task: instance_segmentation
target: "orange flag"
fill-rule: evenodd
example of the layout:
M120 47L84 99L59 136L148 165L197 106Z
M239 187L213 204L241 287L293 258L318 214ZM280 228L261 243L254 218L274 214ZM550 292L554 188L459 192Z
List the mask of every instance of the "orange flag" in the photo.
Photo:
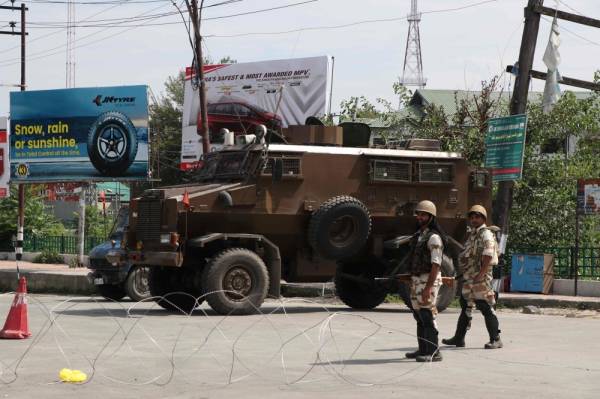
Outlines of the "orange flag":
M189 195L187 191L188 190L185 190L183 195L183 199L182 202L187 210L188 208L189 210L190 204Z

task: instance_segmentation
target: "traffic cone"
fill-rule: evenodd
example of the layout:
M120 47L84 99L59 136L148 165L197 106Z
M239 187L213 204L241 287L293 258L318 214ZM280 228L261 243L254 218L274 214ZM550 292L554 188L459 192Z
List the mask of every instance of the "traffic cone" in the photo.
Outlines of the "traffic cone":
M0 332L0 338L5 339L21 339L28 338L31 334L28 327L28 318L26 293L27 295L26 281L25 277L21 277L19 281L19 286L16 293L7 318L4 327Z

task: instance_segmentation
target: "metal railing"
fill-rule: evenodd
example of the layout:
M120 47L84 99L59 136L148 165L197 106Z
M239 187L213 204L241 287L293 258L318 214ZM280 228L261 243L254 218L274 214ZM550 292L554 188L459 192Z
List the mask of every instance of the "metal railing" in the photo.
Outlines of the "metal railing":
M575 278L576 258L577 260L578 278L589 279L600 279L600 247L580 247L578 255L575 246L571 247L521 247L509 248L505 257L505 266L503 272L504 275L509 275L512 262L512 254L518 253L529 254L554 254L554 278L571 279Z

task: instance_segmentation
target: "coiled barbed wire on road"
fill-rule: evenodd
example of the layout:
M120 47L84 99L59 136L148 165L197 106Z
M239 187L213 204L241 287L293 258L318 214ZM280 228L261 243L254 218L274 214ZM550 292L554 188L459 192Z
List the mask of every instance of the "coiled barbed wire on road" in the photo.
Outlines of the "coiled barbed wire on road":
M399 349L380 348L386 344L376 341L379 334L400 334L416 342L415 334L382 324L360 313L330 311L325 305L306 299L281 299L268 303L275 306L267 310L255 308L256 316L214 315L199 307L188 313L179 308L180 317L167 317L173 326L168 332L171 343L165 344L158 331L147 325L170 314L161 308L160 315L153 314L159 307L155 300L160 299L177 308L169 299L169 295L130 304L111 302L95 297L71 297L49 308L39 297L29 294L30 309L46 316L41 327L33 331L33 337L22 342L23 352L11 361L4 354L0 359L0 383L6 385L31 377L23 364L30 359L34 362L36 349L47 350L41 343L46 339L51 339L66 367L81 369L88 374L88 380L81 385L89 384L100 377L115 383L132 386L153 385L163 386L170 384L176 376L191 384L198 384L204 375L198 372L198 367L203 367L220 376L220 382L213 378L202 383L218 386L235 384L252 378L273 384L289 386L314 383L331 377L351 386L364 387L397 384L405 377L431 365L430 363L417 363L378 358L370 353L370 359L386 362L392 361L403 366L392 368L395 374L369 379L362 375L356 376L348 366L365 362L356 355L367 351L367 345L376 345L375 351L397 351L403 356ZM102 324L107 337L103 339L89 338L89 331L73 328L67 331L61 319L73 313L83 316L104 315L114 328ZM319 318L303 325L290 311L294 305L310 305L306 312L317 313ZM125 378L121 376L123 369L147 373L142 377ZM82 301L97 305L98 309L76 310ZM535 363L540 366L578 369L570 366ZM499 361L485 356L453 351L458 354ZM198 304L202 303L208 293L195 299ZM49 370L55 377L61 367L57 366L56 370ZM266 366L277 363L276 372ZM534 364L504 360L503 363ZM119 363L121 356L127 356L127 362ZM262 345L259 354L255 348L256 343ZM236 329L228 325L234 319ZM347 323L353 323L351 329L347 329ZM57 382L56 378L43 383ZM268 329L261 327L266 322ZM81 342L87 340L84 348ZM248 342L250 349L243 345Z
M255 307L256 315L248 318L249 324L236 331L223 326L232 319L238 321L249 316L215 315L200 307L188 313L180 309L178 313L193 322L173 327L171 332L175 337L170 345L162 345L151 329L144 325L146 320L165 316L152 316L151 312L159 308L155 301L160 298L176 308L175 304L169 301L169 295L159 298L154 297L137 303L129 304L92 297L72 297L50 307L34 295L29 294L30 308L39 309L46 318L41 326L26 343L24 351L12 362L0 357L0 384L12 384L24 375L21 371L23 363L31 357L44 339L51 337L61 357L70 368L78 367L88 374L87 385L99 375L115 383L130 385L168 385L178 373L185 378L185 371L195 357L204 355L211 359L210 366L221 370L224 382L215 385L228 385L240 382L252 377L278 384L289 385L314 382L310 375L317 369L322 369L329 375L351 385L366 386L392 383L399 377L415 371L424 365L412 366L400 375L377 381L367 381L348 375L345 370L348 362L352 361L367 341L372 340L385 326L363 315L344 312L332 312L326 306L307 299L282 299L270 303L276 306L266 311ZM95 303L114 326L114 330L106 329L109 338L95 344L100 346L99 350L90 355L90 348L82 348L76 331L68 331L60 320L79 305L82 300ZM131 381L102 370L101 366L115 360L124 351L142 364L149 362L141 358L152 352L155 362L165 362L153 374L142 380ZM256 338L256 333L262 323L267 323L270 332L278 338L271 343L271 352L260 357L261 366L249 364L248 359L255 360L255 355L245 356L242 341ZM289 311L290 306L300 304L316 305L323 316L306 326L301 326ZM352 336L350 341L358 341L349 346L345 342L341 345L340 340L349 336L333 325L347 318L364 322L369 331L363 336ZM304 357L312 360L303 364L301 372L290 372L290 364L295 360L290 353L294 345L307 345L311 350L302 352ZM182 356L177 356L183 340L192 337L200 324L206 331L205 335L191 339L195 344L193 349ZM221 357L211 345L217 336L229 352L229 364L223 364ZM278 361L281 374L281 379L266 370L264 366ZM150 347L139 348L134 339L140 334L150 343ZM292 333L283 334L281 317L294 328ZM199 305L210 292L195 299ZM396 332L412 337L415 335L392 328ZM145 302L150 303L151 307L141 307ZM106 305L118 305L118 310ZM190 295L179 292L171 294Z

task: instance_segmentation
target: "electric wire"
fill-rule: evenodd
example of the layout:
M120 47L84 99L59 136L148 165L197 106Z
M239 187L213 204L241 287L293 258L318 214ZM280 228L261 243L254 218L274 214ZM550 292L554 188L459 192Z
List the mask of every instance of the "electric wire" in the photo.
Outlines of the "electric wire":
M249 36L280 35L308 31L330 30L341 29L356 26L375 23L382 23L402 21L408 19L408 16L404 16L400 17L361 20L343 24L335 25L324 25L320 26L304 27L282 31L260 32L250 32L225 35L219 35L215 34L203 35L203 37L212 38L229 38ZM475 7L490 3L496 2L499 0L486 0L466 5L465 6L435 10L424 11L420 14L431 14L453 12Z
M564 24L560 24L559 27L559 31L564 31L571 35L580 39L584 42L588 44L596 46L600 46L600 42L592 40L565 27L564 28ZM553 20L547 17L543 16L542 15L542 20L547 23L552 24Z

